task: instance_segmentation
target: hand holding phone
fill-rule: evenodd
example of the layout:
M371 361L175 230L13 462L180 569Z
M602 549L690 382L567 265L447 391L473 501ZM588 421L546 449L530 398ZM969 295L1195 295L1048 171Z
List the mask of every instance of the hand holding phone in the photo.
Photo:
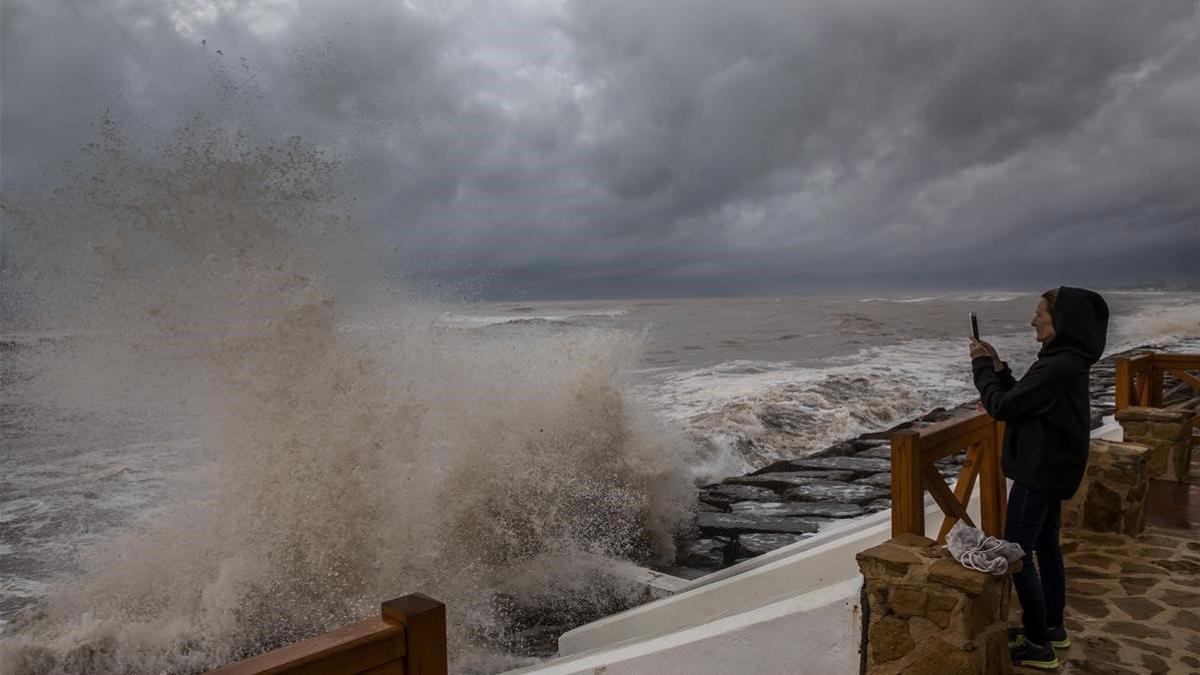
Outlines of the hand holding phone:
M990 356L993 361L994 369L999 372L1003 367L1003 363L995 349L988 343L980 340L977 317L974 312L970 312L972 344L969 356L973 359L982 356Z

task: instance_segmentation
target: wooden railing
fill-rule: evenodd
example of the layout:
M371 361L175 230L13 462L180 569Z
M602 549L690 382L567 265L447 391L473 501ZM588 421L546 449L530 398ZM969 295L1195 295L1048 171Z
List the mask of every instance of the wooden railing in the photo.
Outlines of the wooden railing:
M1006 483L1000 465L1000 451L1002 447L1003 425L982 411L967 417L950 420L919 430L904 430L894 433L891 438L892 474L892 536L906 532L925 535L924 492L928 490L945 515L936 540L942 543L955 522L962 520L993 536L1002 537L1006 502ZM966 449L966 457L952 493L933 462ZM965 509L978 478L980 494L982 525L976 525Z
M304 641L283 647L213 671L208 675L265 675L269 674L308 675L355 675L369 673L373 675L447 675L445 605L421 594L411 594L382 603L380 616L367 619Z
M1147 352L1134 357L1117 357L1115 372L1115 406L1118 411L1132 406L1163 408L1164 376L1168 373L1200 394L1200 378L1187 371L1200 370L1200 354L1171 354ZM1200 428L1200 413L1192 418L1193 429ZM1192 445L1200 444L1200 435L1193 435Z

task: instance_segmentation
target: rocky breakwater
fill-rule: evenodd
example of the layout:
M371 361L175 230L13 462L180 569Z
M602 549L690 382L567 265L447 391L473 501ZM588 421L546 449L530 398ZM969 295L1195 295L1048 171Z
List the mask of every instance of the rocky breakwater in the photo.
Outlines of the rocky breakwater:
M891 436L899 430L924 428L951 418L969 415L977 409L975 399L950 408L937 408L918 418L834 444L815 453L799 447L794 452L808 456L777 461L745 475L731 477L698 488L695 523L680 543L677 567L667 570L676 575L693 578L799 541L840 520L855 518L890 508L891 468ZM1171 345L1154 344L1140 347L1108 356L1093 367L1091 377L1092 429L1099 426L1103 417L1114 413L1115 358L1145 351L1171 351ZM1177 404L1195 394L1185 384L1168 379L1164 388L1164 404ZM959 474L965 456L964 452L942 459L936 464L942 476L951 480Z
M749 474L726 478L722 482L703 486L699 488L695 528L699 537L685 543L681 550L680 568L673 571L686 576L697 576L802 540L836 521L858 517L890 508L891 466L889 437L897 430L911 428L921 428L969 411L965 405L963 410L937 409L922 417L881 432L870 433L835 445L809 457L777 461ZM957 476L963 459L960 455L941 460L937 465L944 476Z

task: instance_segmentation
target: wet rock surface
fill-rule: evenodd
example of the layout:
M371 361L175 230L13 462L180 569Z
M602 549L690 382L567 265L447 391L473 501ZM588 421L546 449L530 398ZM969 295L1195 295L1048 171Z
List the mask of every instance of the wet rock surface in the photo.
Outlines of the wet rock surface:
M797 516L808 516L828 518L850 518L862 515L866 512L862 506L846 503L812 502L740 502L731 504L731 512L735 513L782 517Z
M770 533L758 533L756 534L743 534L738 537L738 549L736 557L741 558L754 557L792 544L804 539L805 535Z
M736 484L719 484L703 488L699 494L700 502L719 507L724 511L731 502L754 501L774 501L778 500L778 494L774 491L765 487Z
M717 537L694 540L688 543L684 550L684 564L694 567L719 569L727 565L727 554L732 539L728 537Z
M891 470L890 456L886 459L857 456L831 456L786 461L794 470L815 469L827 469L848 471L863 474L886 472Z
M891 492L887 489L856 483L847 483L835 481L819 481L788 490L783 494L786 499L795 501L848 503L853 504L865 504L887 496Z
M744 513L739 514L729 513L698 513L697 518L697 525L701 532L709 534L736 534L753 532L760 533L810 534L818 531L818 524L812 521L795 517L767 516Z
M787 472L776 472L754 475L733 477L726 479L725 484L748 485L765 488L775 491L781 491L800 486L807 485L820 480L830 480L841 481L848 480L854 475L850 472L842 471L791 471Z
M891 482L891 473L890 472L876 474L854 481L858 484L873 486L890 490Z

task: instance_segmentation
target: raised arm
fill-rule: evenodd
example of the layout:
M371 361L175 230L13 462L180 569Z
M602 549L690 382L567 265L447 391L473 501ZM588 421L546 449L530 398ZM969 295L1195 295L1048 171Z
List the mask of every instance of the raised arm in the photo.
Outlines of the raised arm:
M995 370L993 362L990 357L979 357L971 360L975 384L979 392L984 409L994 418L1001 421L1013 421L1045 414L1050 410L1060 391L1061 378L1057 377L1053 364L1043 361L1036 362L1021 380L1015 382L1006 366L1000 373ZM1006 381L1013 383L1005 386Z

